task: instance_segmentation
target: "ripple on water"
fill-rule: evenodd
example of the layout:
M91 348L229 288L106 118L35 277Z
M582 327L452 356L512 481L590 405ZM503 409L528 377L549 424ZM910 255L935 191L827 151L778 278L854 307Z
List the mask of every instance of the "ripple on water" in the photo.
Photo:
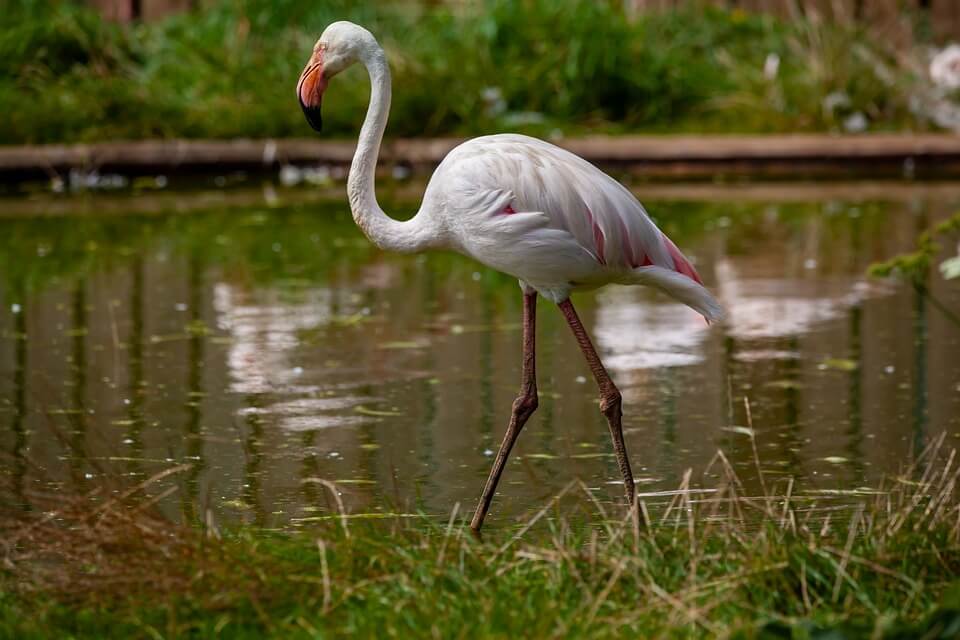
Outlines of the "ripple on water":
M733 355L734 359L741 362L758 362L768 360L775 360L779 361L792 360L799 360L801 357L797 351L770 349L756 349L754 350L746 350L738 352Z
M342 427L354 427L375 422L376 418L360 415L324 415L305 415L285 417L279 421L279 426L285 430L295 432L302 432Z
M370 396L343 396L339 397L315 398L303 398L281 402L262 407L246 407L239 410L237 415L266 415L285 416L310 414L320 411L333 411L347 409L366 403L379 401L378 399Z

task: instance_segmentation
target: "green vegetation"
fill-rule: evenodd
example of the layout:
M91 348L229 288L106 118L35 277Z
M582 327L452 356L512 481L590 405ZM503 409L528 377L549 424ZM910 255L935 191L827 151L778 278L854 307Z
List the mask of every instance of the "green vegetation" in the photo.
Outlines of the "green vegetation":
M868 270L869 276L881 278L896 277L910 283L916 291L927 299L947 318L960 328L960 318L946 305L932 295L928 287L931 275L931 265L943 253L942 240L955 240L960 233L960 211L930 230L922 232L917 238L915 251L899 254L888 260L871 265ZM943 278L948 280L960 277L960 254L944 259L938 266Z
M449 9L445 5L336 0L320 3L255 0L225 1L155 23L125 27L105 22L87 7L48 0L12 0L0 16L0 144L168 137L275 137L312 135L296 105L293 87L317 37L332 20L349 19L371 27L387 49L393 66L395 95L389 135L416 136L518 130L541 135L641 131L808 131L927 126L909 107L917 85L902 52L890 52L883 41L856 27L811 20L782 21L769 17L695 6L628 19L616 4L587 0L559 3L548 0L489 0ZM325 125L332 136L354 136L367 102L367 81L359 68L336 80L325 103Z
M955 238L960 232L960 211L951 217L937 225L931 230L921 233L917 240L917 250L896 256L887 261L871 265L869 272L873 277L888 277L895 276L903 278L918 286L924 286L929 279L931 262L935 260L942 250L939 240ZM940 270L946 279L960 277L960 256L954 256L940 264Z
M5 501L0 579L0 636L21 638L64 637L440 637L676 637L728 635L740 638L954 638L960 624L960 536L956 457L943 453L941 437L902 475L877 491L855 490L831 496L796 491L792 482L780 483L751 498L721 452L703 474L715 491L692 491L689 473L679 491L642 508L649 526L598 502L589 488L575 482L515 529L492 520L486 540L472 538L461 509L440 520L420 514L345 514L338 500L310 533L283 534L244 529L223 534L212 525L178 526L153 513L153 503L176 489L176 476L190 465L174 467L129 489L69 500L38 496L34 511L17 510ZM334 497L337 486L324 483Z

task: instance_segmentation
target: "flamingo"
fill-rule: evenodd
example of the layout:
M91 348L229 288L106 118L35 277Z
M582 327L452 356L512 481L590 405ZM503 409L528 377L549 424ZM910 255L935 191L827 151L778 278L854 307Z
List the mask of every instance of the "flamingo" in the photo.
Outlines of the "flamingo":
M343 20L329 25L319 38L297 84L297 96L308 123L317 131L321 130L321 100L330 79L357 61L364 65L372 82L370 100L349 172L347 188L352 217L369 240L379 248L407 254L433 249L453 250L518 279L523 297L521 386L505 433L470 525L479 533L511 450L522 428L539 405L535 368L535 320L538 295L556 304L572 331L600 390L600 411L606 417L628 505L635 510L635 485L622 433L622 396L604 367L570 299L571 291L595 288L610 283L653 286L700 313L708 323L722 317L721 308L677 246L656 227L639 201L621 184L585 160L561 148L535 138L513 134L485 135L460 144L443 159L428 183L417 215L406 221L393 220L379 207L375 194L375 169L391 103L391 77L385 53L368 29Z

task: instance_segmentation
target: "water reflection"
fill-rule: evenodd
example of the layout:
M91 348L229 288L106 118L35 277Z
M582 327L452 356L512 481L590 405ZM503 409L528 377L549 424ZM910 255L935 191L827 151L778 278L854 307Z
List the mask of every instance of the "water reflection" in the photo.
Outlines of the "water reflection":
M359 234L341 205L293 205L266 212L254 203L250 208L177 215L5 219L0 255L4 309L0 316L0 388L4 389L3 480L14 500L29 505L31 491L87 491L109 475L143 479L177 463L191 465L161 504L172 517L230 519L268 526L306 526L335 507L321 480L335 480L350 511L420 508L438 514L475 499L502 433L519 380L520 296L515 283L454 255L403 257L378 254ZM643 490L672 489L688 467L701 472L721 447L752 490L758 488L752 448L741 427L753 425L767 481L795 475L798 491L871 485L940 432L960 435L960 339L956 327L910 288L864 280L867 264L908 247L917 229L944 217L959 198L937 192L887 204L835 201L809 204L650 202L665 230L690 252L729 312L726 322L708 327L698 315L652 291L615 286L578 298L578 307L625 395L625 432ZM578 475L606 501L619 497L606 429L587 370L558 314L542 301L538 337L541 406L520 439L495 507L497 518L522 514ZM936 277L929 286L939 302L957 310L960 289Z
M310 392L314 388L300 384L303 368L292 366L291 361L301 344L298 335L298 331L315 329L329 322L331 317L331 292L323 287L298 291L297 299L292 299L282 291L273 290L249 292L225 282L218 282L213 287L214 307L218 313L217 326L231 336L227 362L232 379L231 390L238 393L263 393L276 390L298 390Z
M87 390L87 372L88 366L86 353L87 309L85 283L81 282L75 286L72 304L72 350L70 366L72 373L71 379L66 383L72 386L71 394L72 398L70 412L73 417L70 444L71 453L69 464L74 484L79 485L83 480L87 432L86 432L87 416L86 398Z
M144 363L144 266L142 258L137 257L130 261L129 270L130 285L128 303L130 323L126 343L127 382L124 403L127 407L125 426L123 457L127 457L126 466L128 475L137 478L143 478L145 470L141 462L145 454L143 434L145 427L145 410L144 405L146 390ZM185 503L190 500L190 492L184 492ZM83 335L85 343L86 331Z
M227 362L232 380L230 388L233 392L259 398L269 394L272 399L265 405L260 401L241 408L237 415L250 416L271 416L280 428L296 432L339 427L351 427L370 422L370 417L348 412L378 400L372 397L347 393L352 386L348 368L335 362L321 370L308 371L293 362L309 347L300 335L323 328L339 317L336 311L359 319L363 314L350 302L334 305L334 295L329 289L318 287L299 287L294 291L246 291L222 282L214 286L214 306L217 312L217 326L230 334ZM333 380L327 382L328 374L336 372Z
M823 289L820 282L814 283L807 281L786 278L782 279L754 278L744 277L728 259L718 263L719 296L729 313L727 320L729 336L743 340L782 338L807 332L844 312L844 308L857 303L857 288L852 283L848 286L831 287L832 291Z
M703 347L709 328L698 314L683 305L666 301L636 287L609 286L597 295L599 305L595 317L594 338L601 348L606 366L612 370L625 372L662 367L690 366L702 362L705 356ZM721 292L721 300L726 303Z
M17 503L29 507L29 503L25 500L25 477L27 469L26 457L27 451L27 432L25 426L26 413L27 341L29 337L27 331L27 312L22 303L13 301L11 308L14 317L12 337L14 343L13 390L13 400L11 410L11 431L13 436L11 477L12 491ZM22 294L22 287L16 287L13 291L17 294ZM13 300L25 300L22 295L14 295Z

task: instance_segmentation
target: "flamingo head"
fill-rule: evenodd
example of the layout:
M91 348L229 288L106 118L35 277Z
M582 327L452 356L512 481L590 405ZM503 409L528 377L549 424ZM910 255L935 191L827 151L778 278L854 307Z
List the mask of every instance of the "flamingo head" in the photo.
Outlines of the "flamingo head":
M377 48L375 39L366 29L350 22L341 21L333 23L327 27L315 45L311 56L299 79L297 86L298 99L307 120L313 129L320 131L322 127L321 108L322 96L331 78L363 58L366 49L372 45Z

